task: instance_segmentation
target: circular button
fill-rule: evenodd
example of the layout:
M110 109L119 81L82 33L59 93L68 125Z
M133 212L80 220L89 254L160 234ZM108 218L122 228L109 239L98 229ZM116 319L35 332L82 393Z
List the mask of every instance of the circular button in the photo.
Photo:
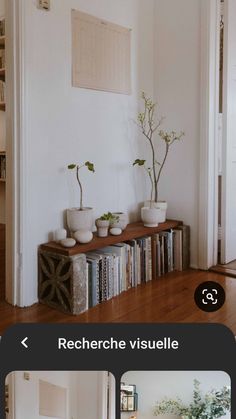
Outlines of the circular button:
M195 302L198 307L202 310L206 312L214 312L218 310L224 305L225 301L225 293L224 289L219 283L211 281L207 281L202 283L196 288L194 296Z

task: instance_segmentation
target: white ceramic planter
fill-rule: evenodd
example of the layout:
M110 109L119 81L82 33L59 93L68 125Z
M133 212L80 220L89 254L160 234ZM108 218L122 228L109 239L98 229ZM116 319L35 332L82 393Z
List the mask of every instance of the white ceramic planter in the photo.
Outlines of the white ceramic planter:
M159 220L161 213L160 215L161 210L158 208L143 207L141 210L141 218L144 224L144 226L149 227L157 227L158 225Z
M67 223L69 230L73 233L80 230L89 231L93 232L92 231L93 227L93 209L87 207L82 210L78 209L80 208L75 208L67 209Z
M115 216L119 217L119 220L111 223L111 227L114 228L120 228L124 231L127 226L128 222L128 215L126 213L120 212L113 212L112 214Z
M162 223L166 221L166 216L167 208L168 206L166 201L160 201L154 202L156 201L152 201L148 200L150 201L145 201L144 206L146 207L150 207L150 206L155 208L159 208L161 210L160 215L159 222Z
M107 237L108 235L108 229L110 225L110 222L108 220L104 220L98 219L97 218L96 223L98 237Z

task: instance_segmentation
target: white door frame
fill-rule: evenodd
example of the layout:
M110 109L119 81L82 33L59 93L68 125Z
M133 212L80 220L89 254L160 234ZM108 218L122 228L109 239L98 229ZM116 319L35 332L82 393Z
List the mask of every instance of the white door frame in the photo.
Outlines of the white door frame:
M220 31L219 27L220 7L220 0L201 0L201 114L200 156L199 177L200 186L199 195L199 269L208 269L217 263L218 237L218 124L219 102L219 47Z
M23 205L25 198L25 168L24 161L26 154L24 149L25 139L23 121L24 121L23 114L25 98L24 77L25 79L24 68L24 38L24 0L7 0L6 5L6 62L8 83L7 84L7 101L6 120L7 144L6 148L7 158L6 206L6 298L8 302L14 305L23 306L22 277L23 277L22 266L22 251L24 239L24 233Z

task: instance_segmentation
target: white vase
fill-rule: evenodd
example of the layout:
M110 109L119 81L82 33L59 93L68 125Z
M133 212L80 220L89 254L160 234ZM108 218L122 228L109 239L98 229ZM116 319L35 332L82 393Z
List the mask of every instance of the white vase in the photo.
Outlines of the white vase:
M104 220L98 219L97 218L96 223L98 237L107 237L108 235L108 229L110 225L110 222L108 220Z
M86 207L81 210L78 208L73 208L67 209L67 223L69 230L73 233L80 230L88 231L92 232L93 226L93 209L88 207Z
M111 223L111 227L117 228L121 228L123 231L127 227L128 221L128 215L126 213L120 212L113 212L112 214L117 217L119 217L119 219L118 220Z
M65 229L61 228L56 230L55 229L54 236L54 240L57 242L61 242L59 241L63 240L67 238L67 231Z
M148 207L149 206L156 208L159 208L161 210L160 215L159 222L162 223L166 221L166 216L167 208L168 206L166 201L160 201L154 202L156 201L152 201L148 200L150 201L145 201L144 206Z
M161 210L158 208L142 207L141 212L141 218L144 224L144 226L149 227L157 227L158 225Z

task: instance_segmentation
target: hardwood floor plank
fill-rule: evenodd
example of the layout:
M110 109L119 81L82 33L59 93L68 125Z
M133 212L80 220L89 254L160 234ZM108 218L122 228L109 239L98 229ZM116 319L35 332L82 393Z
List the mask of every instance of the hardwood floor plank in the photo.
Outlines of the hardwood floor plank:
M228 265L217 265L210 268L212 269L209 269L213 272L220 273L224 275L230 276L236 278L236 270L233 266L233 268L228 267Z
M134 323L160 323L158 322L167 323L220 323L229 326L236 336L236 279L210 272L189 270L182 272L175 272L168 274L164 277L132 289L111 300L101 304L78 316L68 315L50 308L41 304L36 304L31 307L22 309L11 306L3 302L0 303L0 334L2 334L7 327L16 323L28 322L29 323L83 323L92 322L96 323L113 322L125 323L129 322ZM197 286L201 283L209 280L219 282L226 289L226 304L218 311L214 313L206 313L202 311L195 305L194 298L194 293Z

